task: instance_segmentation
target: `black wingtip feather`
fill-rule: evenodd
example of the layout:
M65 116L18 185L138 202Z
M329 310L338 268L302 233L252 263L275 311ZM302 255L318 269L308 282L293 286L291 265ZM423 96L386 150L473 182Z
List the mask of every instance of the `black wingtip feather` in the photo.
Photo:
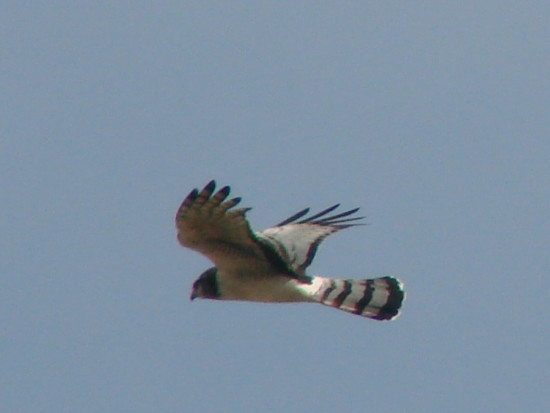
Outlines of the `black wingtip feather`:
M277 224L276 226L283 226L285 225L293 222L305 215L310 211L310 208L306 208L302 210L293 215L292 216Z
M197 198L198 194L198 190L195 188L186 196L185 201L192 201Z
M325 215L334 210L340 206L340 204L336 204L308 218L301 221L299 222L302 223L310 222L324 215Z
M230 186L225 186L219 190L218 193L223 194L225 196L226 196L230 193L231 189Z
M215 180L211 180L203 189L203 191L213 192L216 186L216 184Z
M340 204L336 204L322 211L300 221L298 220L309 212L309 208L300 211L276 225L277 226L282 226L293 223L298 224L307 224L305 223L329 226L336 225L343 227L347 227L361 224L356 224L340 225L340 224L352 221L356 221L365 218L363 217L355 217L342 219L357 212L361 208L356 208L330 216L325 216L340 206Z
M345 217L353 214L359 210L359 208L354 208L354 209L343 212L339 214L334 215L329 217L324 218L321 220L318 221L320 222L324 222L333 221L337 219Z

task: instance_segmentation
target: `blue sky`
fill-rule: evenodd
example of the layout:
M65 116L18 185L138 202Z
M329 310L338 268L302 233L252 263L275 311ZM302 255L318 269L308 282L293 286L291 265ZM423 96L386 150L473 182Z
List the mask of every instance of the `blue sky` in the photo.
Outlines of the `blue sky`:
M0 141L1 226L0 247L0 411L5 412L314 412L357 411L402 412L544 412L549 404L549 202L550 148L548 115L549 5L543 2L486 1L446 2L301 1L257 2L9 2L2 12L2 131ZM265 229L304 207L321 209L340 201L344 207L360 206L370 225L339 232L322 245L310 271L314 274L349 278L394 274L406 283L408 294L402 318L384 324L312 304L272 305L188 300L190 284L209 264L206 259L177 245L172 216L185 195L214 177L242 197L254 229Z

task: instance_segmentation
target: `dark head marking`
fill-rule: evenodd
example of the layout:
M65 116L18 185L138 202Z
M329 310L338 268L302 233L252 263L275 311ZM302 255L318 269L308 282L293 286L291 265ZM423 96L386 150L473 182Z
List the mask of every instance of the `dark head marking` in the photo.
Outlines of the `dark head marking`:
M193 284L191 296L191 300L197 298L214 299L218 299L220 295L218 290L217 273L217 268L212 267L199 276L199 277Z

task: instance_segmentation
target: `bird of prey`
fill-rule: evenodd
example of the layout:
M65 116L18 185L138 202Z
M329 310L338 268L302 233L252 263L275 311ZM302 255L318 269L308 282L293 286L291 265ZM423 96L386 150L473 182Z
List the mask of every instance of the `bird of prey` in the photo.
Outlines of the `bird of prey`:
M329 235L339 230L353 226L363 217L352 217L360 208L332 214L339 204L307 217L309 208L300 211L276 225L261 232L254 232L245 217L250 208L234 208L242 198L227 199L231 189L227 185L215 193L216 183L212 180L201 190L193 189L178 209L175 220L178 240L183 246L199 252L211 260L215 266L205 271L193 284L191 298L281 303L286 302L312 302L324 304L347 312L377 320L390 320L397 316L405 295L402 284L398 279L388 276L369 279L337 279L311 275L306 272L314 257L320 243Z

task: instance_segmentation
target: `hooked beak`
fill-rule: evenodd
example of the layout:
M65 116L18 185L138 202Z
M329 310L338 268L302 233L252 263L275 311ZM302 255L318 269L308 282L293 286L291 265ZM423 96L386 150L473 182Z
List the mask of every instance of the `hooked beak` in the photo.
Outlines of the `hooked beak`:
M190 296L190 301L193 301L196 297L197 299L197 296L194 291L193 291Z

